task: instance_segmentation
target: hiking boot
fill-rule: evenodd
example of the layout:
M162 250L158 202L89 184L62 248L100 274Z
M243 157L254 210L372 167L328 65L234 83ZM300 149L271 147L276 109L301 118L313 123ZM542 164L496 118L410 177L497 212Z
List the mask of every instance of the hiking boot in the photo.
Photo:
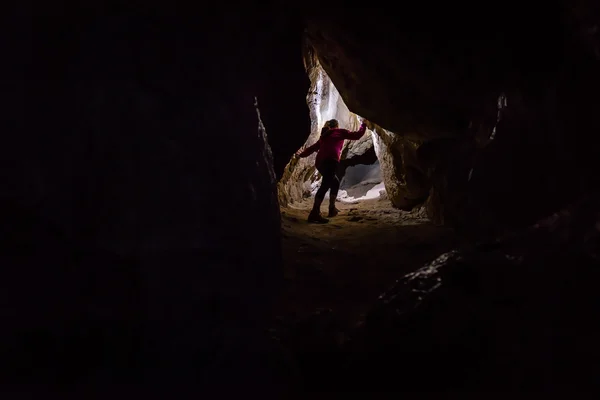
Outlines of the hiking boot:
M330 208L329 211L328 217L330 218L334 217L338 215L340 211L337 208L333 207L334 208Z
M330 221L328 219L324 218L319 214L321 213L311 212L308 217L308 222L314 223L318 223L322 224L327 223Z

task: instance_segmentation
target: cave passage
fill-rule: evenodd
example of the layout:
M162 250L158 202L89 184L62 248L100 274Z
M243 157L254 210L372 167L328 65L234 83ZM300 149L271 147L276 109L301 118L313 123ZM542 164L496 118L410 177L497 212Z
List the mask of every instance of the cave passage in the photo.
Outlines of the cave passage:
M456 238L451 229L433 225L427 218L422 207L410 212L395 209L385 197L354 202L337 202L341 213L326 224L309 224L306 220L310 207L310 203L296 208L282 207L283 245L285 273L284 297L278 304L278 312L284 319L305 318L320 309L331 310L340 324L339 331L345 331L360 323L379 295L401 276L418 268L436 256L451 249L456 243Z
M382 145L377 133L368 128L366 134L358 140L346 140L343 147L340 162L336 174L340 182L340 189L336 202L354 204L360 201L385 197L386 187L384 180L384 168L379 160L380 152L388 150L386 146ZM310 114L311 128L302 149L311 145L319 139L320 132L325 122L331 119L338 120L341 128L353 131L358 129L362 118L349 110L335 86L315 56L305 55L305 65L311 84L306 99ZM306 203L311 203L321 183L322 178L314 165L316 153L304 159L290 159L279 185L280 204L284 207L305 208ZM329 191L325 197L329 200Z
M380 293L389 288L390 283L455 245L455 238L450 228L433 225L428 218L423 196L398 207L397 198L406 198L406 193L397 190L403 183L408 145L398 140L399 136L376 125L376 121L370 121L366 133L360 140L345 140L336 176L341 180L336 205L341 213L323 225L307 223L307 218L322 179L314 165L316 154L300 159L294 157L290 159L278 186L282 218L285 273L284 294L277 311L284 320L308 318L317 310L328 310L339 324L339 332L347 331L360 323ZM331 119L338 119L340 127L353 131L359 128L362 118L347 107L340 94L315 55L305 53L305 65L311 84L306 98L311 120L311 131L301 149L308 147L317 141L324 123ZM328 191L321 209L327 208L329 197ZM392 197L388 196L389 187Z

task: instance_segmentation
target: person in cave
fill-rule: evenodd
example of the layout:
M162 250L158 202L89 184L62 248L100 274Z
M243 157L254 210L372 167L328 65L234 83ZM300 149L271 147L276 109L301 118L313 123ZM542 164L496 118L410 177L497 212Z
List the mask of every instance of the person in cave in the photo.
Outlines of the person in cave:
M326 122L321 131L320 137L318 141L304 150L297 151L296 156L302 158L307 157L317 151L315 166L322 176L322 183L316 194L313 207L308 217L308 222L321 223L327 223L329 220L321 216L320 208L328 189L330 192L329 218L334 217L340 212L335 206L335 204L340 185L340 181L336 175L337 168L339 163L344 140L358 140L366 133L367 120L363 120L359 130L352 132L346 129L341 129L337 120L333 119Z

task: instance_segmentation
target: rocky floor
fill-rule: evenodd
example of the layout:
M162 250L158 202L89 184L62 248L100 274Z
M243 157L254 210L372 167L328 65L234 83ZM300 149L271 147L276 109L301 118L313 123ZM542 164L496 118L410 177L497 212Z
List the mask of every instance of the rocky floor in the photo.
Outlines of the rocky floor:
M303 320L319 310L326 310L334 315L343 332L360 323L365 313L381 293L394 284L395 280L416 269L456 245L452 231L447 228L438 227L429 223L421 209L410 213L394 209L386 199L373 199L349 204L337 202L341 213L327 224L309 224L306 220L311 205L309 201L282 210L284 259L285 263L285 288L277 310L277 315L285 320Z
M313 225L305 222L309 204L283 211L286 286L279 303L280 327L273 335L290 354L289 364L296 368L292 387L309 392L336 392L348 390L368 392L462 391L473 392L493 390L512 391L598 390L598 329L593 316L598 308L598 233L596 199L576 205L521 231L494 241L475 244L460 243L452 231L431 225L419 212L407 213L392 209L385 200L370 200L351 205L339 204L342 214L326 225ZM423 266L418 274L405 275ZM452 249L460 249L440 256Z

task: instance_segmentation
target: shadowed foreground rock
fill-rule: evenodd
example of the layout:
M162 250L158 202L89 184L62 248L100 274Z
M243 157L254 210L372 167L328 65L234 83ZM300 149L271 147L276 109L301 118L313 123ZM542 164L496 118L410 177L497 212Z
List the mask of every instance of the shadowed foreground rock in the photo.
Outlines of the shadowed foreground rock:
M588 391L600 389L598 378L600 371L598 338L600 330L595 317L600 304L597 287L600 277L598 254L600 233L597 227L597 196L542 221L525 233L463 251L455 251L440 256L433 262L399 280L394 287L382 295L346 349L349 359L344 379L355 384L356 389L371 391L375 388L379 390L409 391L418 390L539 390L548 391L564 389Z
M288 107L307 93L299 49L277 45L279 25L259 21L280 21L274 8L242 19L225 9L207 16L200 10L179 10L148 2L143 9L93 7L83 9L61 5L59 14L43 6L20 10L2 25L4 42L11 53L1 67L8 78L1 93L4 141L0 151L2 164L0 282L0 385L65 385L69 388L108 388L114 382L142 383L146 386L180 383L203 389L210 385L233 391L249 387L274 388L285 381L269 363L275 351L263 331L282 276L280 225L273 160L258 106L275 128L282 114L299 126L308 119L303 108ZM289 91L301 86L296 97L276 98L271 83L286 79ZM285 32L283 41L301 37L299 29ZM274 58L286 74L273 73ZM293 144L292 127L285 139Z

